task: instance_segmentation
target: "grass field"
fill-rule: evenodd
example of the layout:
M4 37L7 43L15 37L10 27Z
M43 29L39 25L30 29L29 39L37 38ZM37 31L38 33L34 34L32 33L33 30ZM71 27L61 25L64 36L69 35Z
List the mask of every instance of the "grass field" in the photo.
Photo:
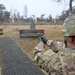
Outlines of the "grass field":
M0 26L0 28L4 28L3 29L4 34L2 35L0 35L1 39L3 37L11 37L12 38L23 48L24 52L26 52L32 59L33 57L33 51L35 46L38 42L38 38L20 38L19 34L19 30L22 29L30 29L30 26L28 25L23 26L25 25L14 26L13 24L13 26L7 25L8 26L2 25L4 26ZM37 24L36 29L44 29L44 33L47 38L50 39L58 40L63 41L62 27L62 25L38 25ZM0 59L0 64L1 64L1 60ZM47 49L47 48L46 47L46 49ZM0 66L1 66L1 65L0 65Z
M14 26L15 25L11 26L10 25L6 26L0 26L0 28L3 28L4 34L2 35L0 35L0 37L11 37L23 48L25 52L27 52L29 56L33 58L33 50L38 41L38 38L20 38L19 34L19 30L22 29L30 29L30 26L29 25L25 25L24 27L24 25ZM58 40L62 41L63 37L62 30L62 25L38 25L37 24L36 29L44 29L44 33L47 38L50 39Z

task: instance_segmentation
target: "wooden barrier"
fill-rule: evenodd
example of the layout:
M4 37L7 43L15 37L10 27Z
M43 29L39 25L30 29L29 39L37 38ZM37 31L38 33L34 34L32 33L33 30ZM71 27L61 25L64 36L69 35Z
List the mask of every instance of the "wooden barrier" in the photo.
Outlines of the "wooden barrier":
M19 30L20 36L22 38L36 38L44 35L44 30L29 30L21 29L23 30Z
M3 33L3 29L0 29L0 35L4 34Z

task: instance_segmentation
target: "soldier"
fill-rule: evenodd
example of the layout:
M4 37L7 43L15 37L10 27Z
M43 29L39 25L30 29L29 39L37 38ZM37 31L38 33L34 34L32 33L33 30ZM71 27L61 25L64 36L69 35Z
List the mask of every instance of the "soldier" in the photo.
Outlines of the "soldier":
M43 69L48 72L49 75L75 75L75 15L70 15L64 22L62 32L63 30L64 38L64 43L57 41L52 40L48 40L45 36L40 37L40 42L38 43L42 42L43 46L46 44L51 47L50 48L50 49L45 52L44 53L44 48L43 50L41 46L41 52L42 51L40 55L38 57L38 54L40 51L38 53L39 47L39 45L37 45L37 49L35 46L34 51L36 51L34 52L35 56L37 56L38 59L39 57L38 61L38 65ZM35 53L36 52L36 53L35 55Z

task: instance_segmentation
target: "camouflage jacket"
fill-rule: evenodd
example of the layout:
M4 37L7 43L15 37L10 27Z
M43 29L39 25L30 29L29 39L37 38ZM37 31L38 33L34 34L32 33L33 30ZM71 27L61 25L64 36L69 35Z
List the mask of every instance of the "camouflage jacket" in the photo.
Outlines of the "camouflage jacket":
M58 41L48 40L47 45L50 46L50 49L44 52L44 48L42 48L44 46L43 42L42 44L41 42L42 47L41 47L42 49L40 50L42 51L40 55L38 54L40 51L37 53L38 49L39 49L39 45L37 45L37 50L35 46L36 51L34 53L36 52L35 56L38 55L37 57L39 57L38 62L37 62L39 67L43 69L47 72L50 74L48 75L75 75L75 50L64 50L64 46L65 47L63 43ZM55 52L58 50L58 51L56 54Z
M40 56L40 57L38 61L38 66L39 64L40 68L44 69L45 71L49 73L49 75L75 75L75 50L64 50L57 52L59 53L54 53L53 51L49 50L45 52Z
M65 46L66 45L62 42L54 40L49 40L48 39L47 44L50 48L51 49L55 52L57 52L63 50Z
M63 42L51 40L49 40L48 39L47 44L50 48L51 49L55 52L57 52L61 50L63 50L63 49L65 46ZM33 55L34 53L34 61L38 60L37 59L37 57L38 57L43 53L46 51L44 50L45 44L44 43L40 41L35 47L34 50Z
M38 61L37 60L40 55L42 55L42 54L44 51L44 43L43 42L39 42L35 47L34 50L33 55L34 53L34 61Z

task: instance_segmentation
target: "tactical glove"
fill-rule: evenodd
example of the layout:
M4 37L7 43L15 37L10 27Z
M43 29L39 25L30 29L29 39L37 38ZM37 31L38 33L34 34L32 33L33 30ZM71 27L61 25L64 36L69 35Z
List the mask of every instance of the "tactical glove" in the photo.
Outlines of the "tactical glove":
M46 44L48 40L45 36L41 36L40 38L39 36L40 41L41 41L45 44Z

